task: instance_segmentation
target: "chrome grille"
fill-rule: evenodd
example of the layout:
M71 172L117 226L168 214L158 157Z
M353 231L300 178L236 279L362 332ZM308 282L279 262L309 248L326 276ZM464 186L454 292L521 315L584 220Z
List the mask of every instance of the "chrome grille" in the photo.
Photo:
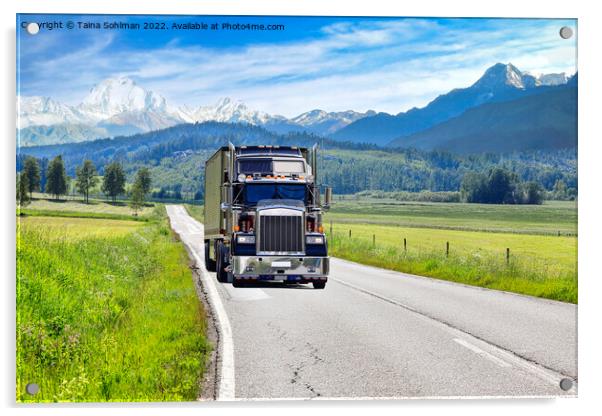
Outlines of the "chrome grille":
M301 253L304 249L303 216L285 216L261 215L259 218L259 229L258 252L284 253Z

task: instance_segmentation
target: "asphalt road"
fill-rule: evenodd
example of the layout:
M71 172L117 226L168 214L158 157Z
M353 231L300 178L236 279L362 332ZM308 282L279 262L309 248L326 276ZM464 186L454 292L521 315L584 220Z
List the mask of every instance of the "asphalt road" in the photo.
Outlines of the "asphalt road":
M315 290L309 285L285 285L269 282L235 289L231 284L221 284L203 266L203 226L188 215L182 206L167 206L173 230L178 233L199 267L202 284L211 302L220 335L218 368L220 381L217 398L221 400L283 398L380 398L482 396L545 396L576 395L576 382L568 392L560 388L560 379L577 380L577 309L575 305L462 285L365 266L333 258L329 280L325 290Z

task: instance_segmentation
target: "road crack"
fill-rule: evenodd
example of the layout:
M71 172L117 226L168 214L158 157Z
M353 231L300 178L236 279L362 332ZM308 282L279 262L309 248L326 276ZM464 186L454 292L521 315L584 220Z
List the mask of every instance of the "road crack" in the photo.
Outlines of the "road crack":
M295 340L290 337L287 331L281 328L270 320L267 325L276 336L277 340L287 348L289 352L297 351L294 355L295 359L295 363L286 363L291 370L292 374L290 380L290 384L301 386L311 394L312 398L321 397L322 395L316 388L303 374L309 367L322 363L324 360L319 354L319 349L315 346L308 342L303 343L301 348L297 345L290 345L295 343Z

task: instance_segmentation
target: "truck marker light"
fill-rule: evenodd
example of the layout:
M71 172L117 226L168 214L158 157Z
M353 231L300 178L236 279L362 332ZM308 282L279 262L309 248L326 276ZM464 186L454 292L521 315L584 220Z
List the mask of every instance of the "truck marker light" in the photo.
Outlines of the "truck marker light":
M234 231L236 232L240 231L240 227L237 225L234 226Z
M318 228L318 232L322 233L324 232L324 228L321 224Z

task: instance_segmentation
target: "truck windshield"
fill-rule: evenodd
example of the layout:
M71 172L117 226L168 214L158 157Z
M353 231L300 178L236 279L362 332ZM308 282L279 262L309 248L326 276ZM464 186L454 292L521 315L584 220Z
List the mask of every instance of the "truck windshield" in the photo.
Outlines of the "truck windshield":
M306 201L306 184L246 184L243 191L245 205L256 205L258 201L269 199L284 199Z
M272 159L252 159L250 160L239 160L239 173L250 174L257 173L264 174L268 173L272 173Z

